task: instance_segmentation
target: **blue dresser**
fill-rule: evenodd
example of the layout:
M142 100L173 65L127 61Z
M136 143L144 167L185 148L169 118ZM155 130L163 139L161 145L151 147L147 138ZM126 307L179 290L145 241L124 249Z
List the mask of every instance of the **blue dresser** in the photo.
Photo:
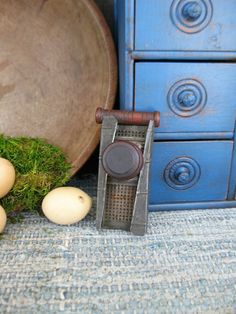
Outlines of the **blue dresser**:
M120 71L120 109L143 111L151 111L158 110L161 114L161 126L155 131L151 171L150 202L150 210L167 210L201 208L236 207L235 195L236 181L236 140L235 131L236 109L236 44L236 0L116 0Z

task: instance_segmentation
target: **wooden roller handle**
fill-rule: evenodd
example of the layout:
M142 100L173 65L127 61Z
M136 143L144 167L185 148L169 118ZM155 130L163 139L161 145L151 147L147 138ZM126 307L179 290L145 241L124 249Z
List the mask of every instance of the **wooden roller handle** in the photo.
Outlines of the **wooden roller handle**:
M96 123L101 124L103 120L104 116L114 116L118 121L118 123L126 125L148 125L150 120L154 120L155 127L158 127L160 124L160 112L138 112L134 111L114 110L106 110L100 107L98 109L97 107L95 118L96 116Z

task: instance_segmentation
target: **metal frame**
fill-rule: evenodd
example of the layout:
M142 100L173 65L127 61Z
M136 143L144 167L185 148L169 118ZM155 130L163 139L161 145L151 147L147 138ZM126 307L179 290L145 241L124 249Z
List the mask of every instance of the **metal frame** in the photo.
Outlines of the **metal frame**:
M148 205L149 179L150 168L152 148L154 128L154 121L150 121L148 126L137 126L121 125L119 129L118 120L113 115L109 116L104 116L102 124L99 160L98 187L97 200L97 206L96 225L98 229L106 228L121 229L129 231L135 235L141 236L145 234L147 229ZM106 147L117 139L122 139L120 138L139 143L143 148L143 152L144 164L140 173L136 178L124 181L120 181L109 177L102 165L102 155ZM114 221L106 221L106 213L113 210L119 212L119 208L110 208L109 206L116 205L116 198L119 197L115 195L112 197L108 192L108 188L113 190L112 195L116 193L116 187L120 185L125 194L127 188L134 187L133 191L134 191L133 195L130 199L130 202L133 208L132 213L132 218L130 222L120 220ZM121 136L127 132L132 132L136 133L136 131L146 134L145 138L135 138L124 136Z

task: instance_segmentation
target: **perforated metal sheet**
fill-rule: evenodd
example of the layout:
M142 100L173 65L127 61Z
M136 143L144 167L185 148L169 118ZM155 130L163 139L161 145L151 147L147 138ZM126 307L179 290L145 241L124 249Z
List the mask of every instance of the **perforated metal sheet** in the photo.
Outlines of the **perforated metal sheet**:
M116 228L129 229L131 223L133 210L134 201L136 193L136 187L135 183L138 180L132 181L131 185L127 184L123 185L117 182L113 182L111 179L108 181L107 188L106 197L105 214L104 225L107 227Z

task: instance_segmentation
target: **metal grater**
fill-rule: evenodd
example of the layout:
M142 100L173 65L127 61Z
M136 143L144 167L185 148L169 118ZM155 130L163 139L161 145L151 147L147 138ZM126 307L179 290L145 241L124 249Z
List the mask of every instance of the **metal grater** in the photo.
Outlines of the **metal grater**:
M136 235L145 235L147 226L149 173L154 127L159 125L159 113L142 113L122 111L109 111L99 108L96 113L96 121L102 124L99 160L98 191L97 200L97 215L96 220L98 229L106 228L119 229L130 231ZM140 125L133 125L134 123Z

